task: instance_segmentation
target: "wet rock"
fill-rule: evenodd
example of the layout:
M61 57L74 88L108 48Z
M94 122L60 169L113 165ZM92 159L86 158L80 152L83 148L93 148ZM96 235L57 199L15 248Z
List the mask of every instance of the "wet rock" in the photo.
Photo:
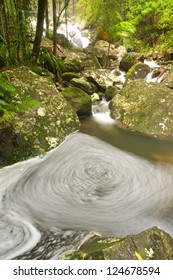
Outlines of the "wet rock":
M153 227L135 235L131 235L124 238L108 237L107 238L96 234L90 234L85 242L81 245L79 249L64 256L63 259L67 259L72 260L76 259L79 260L135 260L139 259L148 260L173 260L173 240L171 236L162 230L157 227Z
M139 131L153 135L171 137L172 139L173 133L173 112L172 108L173 98L173 91L167 87L161 84L155 83L147 83L143 80L139 79L131 82L124 87L111 101L110 105L112 117L126 126Z
M2 72L3 78L8 80L17 89L17 93L13 97L13 101L17 104L30 99L39 101L40 104L27 110L15 113L11 122L11 118L0 124L0 130L1 134L0 143L0 152L6 165L14 163L37 155L41 155L60 144L61 141L64 140L65 136L79 128L79 121L73 109L57 90L51 79L43 76L40 76L25 67Z
M144 79L150 71L150 67L147 65L143 63L137 63L133 65L128 71L126 75L126 78L129 79L133 80L138 79Z
M81 89L76 87L67 87L69 88L65 88L61 93L63 97L67 100L74 109L76 113L80 116L90 115L91 113L91 108L92 104L91 100L91 96L90 96L85 92Z

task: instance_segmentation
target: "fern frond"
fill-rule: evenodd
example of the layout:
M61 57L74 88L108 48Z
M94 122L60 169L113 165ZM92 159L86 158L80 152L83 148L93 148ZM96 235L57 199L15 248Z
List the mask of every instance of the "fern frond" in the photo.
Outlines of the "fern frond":
M17 104L16 108L17 106L17 112L23 112L28 110L34 107L39 106L40 106L40 102L36 100L26 100L22 102L18 104Z

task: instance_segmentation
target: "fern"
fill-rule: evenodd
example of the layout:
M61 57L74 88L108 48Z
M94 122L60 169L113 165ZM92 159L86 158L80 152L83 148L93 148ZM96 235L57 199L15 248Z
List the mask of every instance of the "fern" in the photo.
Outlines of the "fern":
M17 107L17 112L23 112L28 110L32 108L40 105L40 102L36 100L32 100L33 99L29 100L26 100L18 104L17 103L16 109Z
M36 100L31 100L33 99L26 100L19 102L14 102L14 96L18 93L17 89L2 79L0 79L0 123L5 122L11 122L16 114L21 113L19 112L24 112L36 106L40 106L40 102Z

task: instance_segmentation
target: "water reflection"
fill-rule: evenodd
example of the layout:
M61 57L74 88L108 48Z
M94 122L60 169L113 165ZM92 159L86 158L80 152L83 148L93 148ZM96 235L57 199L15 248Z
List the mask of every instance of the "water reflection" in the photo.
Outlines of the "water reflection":
M89 135L94 136L122 150L127 151L132 153L150 160L161 161L171 163L173 164L173 140L158 139L136 131L132 131L124 129L118 127L116 122L109 122L111 121L102 122L98 121L95 117L91 116L93 117L81 118L81 126L80 131Z

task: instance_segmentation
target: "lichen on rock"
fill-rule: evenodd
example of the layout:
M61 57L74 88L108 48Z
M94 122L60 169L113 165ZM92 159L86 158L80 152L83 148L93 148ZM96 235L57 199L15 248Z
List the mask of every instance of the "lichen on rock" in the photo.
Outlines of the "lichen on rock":
M66 101L50 79L36 74L28 69L24 71L22 67L14 70L3 71L2 75L4 79L8 80L11 84L15 86L18 92L13 98L15 102L19 102L32 99L40 101L40 105L25 111L17 113L13 119L13 122L8 123L8 122L3 123L0 127L2 137L0 138L1 143L0 148L3 159L3 165L11 164L18 161L26 159L30 157L43 154L58 145L64 140L65 136L79 128L79 121L75 112L67 101ZM55 139L53 141L49 139Z

